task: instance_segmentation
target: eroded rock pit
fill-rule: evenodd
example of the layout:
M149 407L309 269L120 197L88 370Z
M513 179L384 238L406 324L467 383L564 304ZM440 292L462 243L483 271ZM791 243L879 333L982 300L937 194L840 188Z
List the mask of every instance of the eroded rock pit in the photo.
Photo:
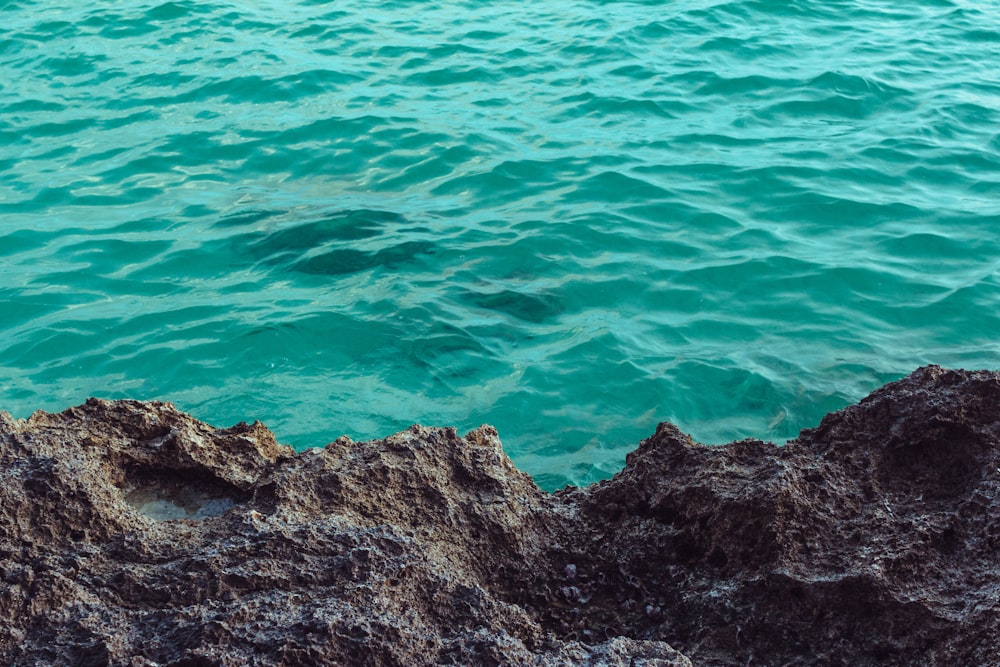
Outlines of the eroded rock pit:
M948 370L931 366L884 387L782 447L752 440L703 447L667 423L642 442L613 480L545 494L504 455L496 431L486 425L468 434L416 426L380 441L342 440L295 455L259 423L215 430L164 403L96 400L58 414L37 413L22 421L0 412L0 664L9 665L637 665L982 665L998 663L1000 571L1000 374Z

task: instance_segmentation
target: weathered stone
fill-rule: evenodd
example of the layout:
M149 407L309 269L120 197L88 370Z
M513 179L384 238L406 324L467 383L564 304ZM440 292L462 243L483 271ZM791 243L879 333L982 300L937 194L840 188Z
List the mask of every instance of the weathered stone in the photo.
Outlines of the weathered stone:
M295 455L259 423L217 430L179 412L169 403L92 400L59 414L38 413L22 421L0 412L0 665L578 665L993 664L1000 653L1000 373L947 371L932 365L878 391L782 447L750 440L712 447L697 444L670 424L661 424L612 480L546 495L504 455L496 431L486 425L461 438L454 430L414 427L385 439L358 443L345 439Z

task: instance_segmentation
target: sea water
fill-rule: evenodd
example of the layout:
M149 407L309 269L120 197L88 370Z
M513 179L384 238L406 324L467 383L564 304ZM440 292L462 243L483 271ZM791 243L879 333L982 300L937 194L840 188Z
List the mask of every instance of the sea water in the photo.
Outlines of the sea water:
M318 447L344 433L358 439L385 436L414 422L467 428L494 423L514 461L548 489L609 477L658 421L671 420L704 443L751 437L783 442L835 410L923 364L997 368L1000 363L1000 8L999 0L887 0L469 1L433 0L88 2L0 1L0 407L22 417L36 409L61 410L88 397L164 399L220 427L258 417L295 448Z

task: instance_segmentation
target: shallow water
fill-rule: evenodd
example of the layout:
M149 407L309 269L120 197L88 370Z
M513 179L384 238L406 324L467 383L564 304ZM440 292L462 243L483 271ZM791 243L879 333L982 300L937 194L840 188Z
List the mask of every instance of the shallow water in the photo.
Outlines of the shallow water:
M87 3L71 10L54 2L0 1L0 406L19 416L81 403L87 396L163 398L218 426L260 417L287 443L300 448L325 444L344 432L357 439L386 435L415 421L468 428L493 422L514 460L547 488L608 477L658 421L671 420L706 443L753 436L780 441L920 364L1000 368L1000 2L734 1L674 2L249 2Z

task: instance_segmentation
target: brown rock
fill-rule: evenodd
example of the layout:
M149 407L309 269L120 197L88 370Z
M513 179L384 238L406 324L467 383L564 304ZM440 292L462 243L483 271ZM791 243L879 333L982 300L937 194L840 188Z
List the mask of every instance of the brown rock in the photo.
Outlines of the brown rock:
M612 480L546 495L504 455L496 431L486 425L461 438L454 430L414 427L383 440L359 443L345 439L295 455L259 423L216 430L163 403L92 400L62 413L15 420L0 412L0 664L25 665L622 665L991 664L1000 653L998 602L1000 546L1000 374L926 368L835 414L784 447L751 440L715 447L699 445L669 424L661 424Z

